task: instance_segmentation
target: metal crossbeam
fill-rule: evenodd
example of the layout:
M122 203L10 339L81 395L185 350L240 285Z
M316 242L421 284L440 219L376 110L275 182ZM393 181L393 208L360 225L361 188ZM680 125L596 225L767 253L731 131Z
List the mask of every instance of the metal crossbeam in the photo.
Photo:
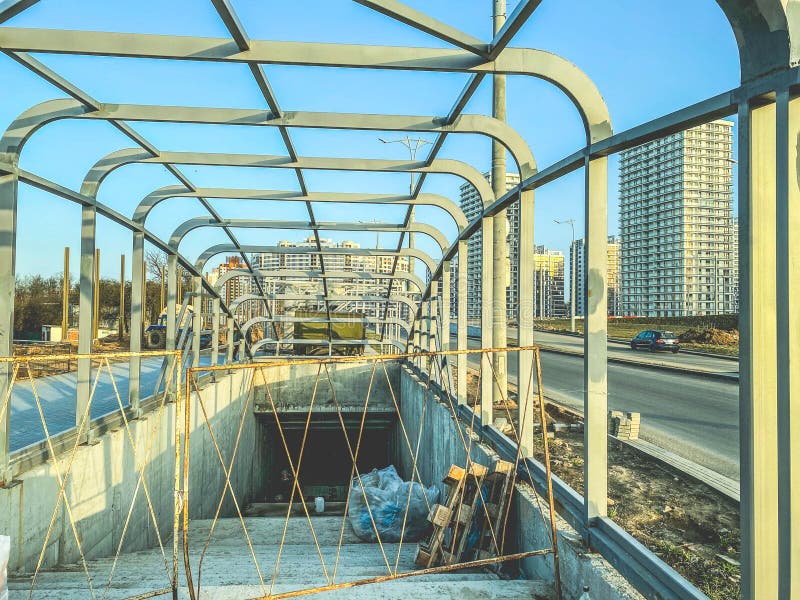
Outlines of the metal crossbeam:
M456 29L446 24L395 0L353 0L357 3L367 7L407 25L482 57L486 57L488 48L487 44L481 40Z

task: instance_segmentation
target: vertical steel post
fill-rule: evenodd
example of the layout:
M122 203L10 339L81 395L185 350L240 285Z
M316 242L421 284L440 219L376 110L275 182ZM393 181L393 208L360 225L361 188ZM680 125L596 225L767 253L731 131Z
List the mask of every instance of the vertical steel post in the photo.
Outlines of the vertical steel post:
M233 364L234 340L234 320L232 315L228 315L226 318L226 322L227 332L226 336L227 340L226 355L226 364Z
M3 242L0 246L0 356L9 357L13 355L14 315L17 218L17 204L18 178L16 174L0 172L0 211L4 215L0 225L2 229ZM13 479L10 464L10 404L9 402L0 414L0 482L7 485ZM5 398L10 385L13 368L11 363L2 363L0 367L0 398ZM16 167L19 159L15 154L1 156L10 162L12 167Z
M62 330L62 342L68 342L69 340L68 332L69 324L69 302L70 280L70 268L69 264L70 256L70 251L69 247L64 247L64 254L63 284L62 291L62 320L61 324Z
M212 345L211 364L216 366L219 361L219 341L220 319L220 314L221 306L219 297L215 297L212 301Z
M481 248L482 260L481 287L481 347L485 349L493 348L493 319L494 313L493 291L493 217L484 217L482 221L482 244ZM493 424L493 394L494 386L491 366L487 361L492 360L492 356L488 354L480 354L480 361L481 384L480 393L480 413L482 425L487 426Z
M165 346L166 350L176 350L176 325L178 296L177 292L178 284L178 278L177 255L171 253L167 255L167 286L166 315L166 333ZM175 357L170 355L167 359L168 368L167 373L173 373L176 368L180 369L180 365L176 365ZM169 393L174 393L174 387L168 387ZM169 382L174 381L174 377L169 377ZM171 386L170 382L167 386Z
M119 301L119 311L118 334L118 339L121 344L124 335L125 327L125 256L123 253L120 257L120 278Z
M517 278L518 300L517 315L519 347L533 346L534 341L533 324L533 306L534 302L533 279L534 221L534 190L520 192L519 204L519 228ZM520 457L529 457L533 454L534 392L532 376L534 357L533 351L518 351L517 356L517 368L520 451Z
M442 272L438 321L439 326L438 331L440 346L441 350L446 351L450 350L450 305L451 297L450 290L451 284L450 261L443 261L442 268ZM452 375L449 357L443 356L443 367L449 393L454 391L450 386L452 379Z
M131 267L132 273L130 339L129 349L132 353L141 352L142 346L143 324L143 315L146 297L144 281L145 277L144 250L144 236L142 232L134 231L133 237ZM134 354L129 358L129 403L134 413L138 417L140 397L141 358Z
M99 339L99 324L100 302L100 249L95 249L94 274L94 286L93 291L94 295L93 314L93 339Z
M777 327L775 236L779 232L776 220L776 104L752 105L745 101L739 108L739 162L740 272L740 484L740 508L742 547L742 599L779 599L776 568L781 562L778 541L778 492L777 395L777 348L780 343Z
M202 278L197 276L192 277L193 291L192 306L193 304L192 333L192 364L195 368L199 366L200 359L202 323Z
M468 305L467 300L468 278L468 244L467 240L460 240L458 244L457 287L457 350L462 351L468 349ZM467 404L467 388L468 354L457 354L457 396L459 404Z
M505 348L507 344L507 298L508 276L508 227L507 210L502 210L493 217L493 279L491 284L493 288L492 299L493 316L492 325L492 345L496 348ZM506 148L497 139L492 139L492 187L495 198L501 198L506 192ZM495 402L501 402L507 391L507 353L499 352L492 355L494 362L495 385L492 394ZM492 116L501 121L506 121L506 75L493 75L493 93ZM493 0L493 34L497 34L506 21L506 0Z
M585 259L584 376L585 458L584 467L585 505L587 525L596 517L606 516L607 512L607 294L608 172L608 161L606 157L587 159L585 167L586 184L585 199Z
M79 337L78 350L80 354L87 355L92 352L95 329L95 290L96 272L95 263L97 256L95 251L96 233L96 209L91 206L82 206L80 273ZM78 426L89 402L91 370L92 370L91 359L87 358L78 359L77 372L76 426ZM89 438L85 433L80 442L84 442Z
M165 289L166 275L166 271L164 266L162 266L161 269L160 295L160 311L163 311L165 307Z
M800 99L791 97L786 90L777 95L777 233L776 237L777 283L777 345L778 457L779 579L779 598L800 598L800 241L797 234L800 230L800 172L798 168L800 135Z

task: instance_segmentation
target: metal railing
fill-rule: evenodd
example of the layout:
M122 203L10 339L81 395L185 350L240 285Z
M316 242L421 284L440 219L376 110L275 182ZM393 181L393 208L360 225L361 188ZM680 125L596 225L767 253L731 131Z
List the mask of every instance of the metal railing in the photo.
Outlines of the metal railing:
M37 446L49 463L47 470L55 479L55 498L37 495L36 505L53 502L46 530L41 530L42 521L34 520L24 539L16 540L20 560L15 577L18 584L32 558L37 536L42 533L41 548L35 558L35 566L24 576L29 597L33 597L41 571L61 566L63 561L76 562L85 575L88 594L93 598L102 591L105 598L114 583L115 571L129 533L133 529L147 528L151 523L165 568L165 588L151 591L132 598L165 594L177 589L177 546L178 508L173 501L170 509L160 510L144 473L154 461L153 452L164 426L168 394L152 398L153 419L138 423L118 385L119 373L114 374L114 360L138 356L182 360L179 350L136 353L125 352L104 354L1 357L0 362L7 372L0 401L0 431L8 431L14 420L13 404L23 396L34 408L45 439ZM135 484L129 479L130 502L121 523L113 522L108 501L99 512L94 505L87 507L93 497L110 494L110 488L88 491L75 479L94 476L97 466L88 453L80 451L92 445L83 443L91 430L112 431L122 430L122 447L116 449L114 460L130 457L133 464ZM33 365L48 361L58 361L68 359L89 359L94 366L87 402L76 402L83 410L74 416L74 423L65 428L53 422L62 417L63 389L49 386L48 377L35 377ZM98 550L86 541L92 528L107 530L119 526L118 540L114 545L112 564L92 562L88 556L97 557ZM174 439L176 490L180 471L180 439L177 434ZM174 389L180 390L180 371L173 368L166 377ZM149 524L133 522L134 511L144 505ZM101 407L102 415L93 418L101 394L112 401ZM59 552L57 558L48 555L48 547L58 539ZM165 541L171 536L173 540L172 557L168 557ZM6 472L13 472L14 462L6 466ZM18 509L22 513L22 498L20 493ZM172 531L164 531L167 519ZM6 459L11 456L6 448ZM180 403L180 394L174 399ZM106 462L112 457L104 455Z
M435 482L423 482L417 465L424 428L421 423L415 444L403 419L399 394L388 375L387 364L398 361L414 365L425 374L427 391L435 384L445 391L442 398L456 425L459 449L464 451L463 472L469 474L477 463L473 458L474 431L479 428L479 418L475 410L469 423L460 423L454 392L450 393L452 378L444 372L449 357L459 354L474 355L480 359L478 371L497 384L497 375L489 357L494 352L532 352L534 357L531 369L538 382L538 394L529 389L518 401L524 414L537 403L545 458L546 482L550 481L548 441L538 348L526 347L491 350L473 350L314 359L272 360L259 363L189 368L185 380L185 422L183 454L183 549L189 596L193 599L200 597L202 567L225 501L229 495L244 536L246 552L253 564L263 598L280 599L443 572L494 565L533 556L552 555L555 571L555 589L560 599L558 547L552 488L547 484L549 525L544 517L545 507L538 504L543 523L549 534L550 546L525 552L505 553L505 534L511 503L510 498L503 515L490 516L480 484L475 518L485 519L492 540L490 557L470 559L455 550L443 554L442 564L418 569L399 566L409 505L402 511L403 527L396 553L393 557L376 524L376 516L365 491L358 463L367 415L377 376L386 382L399 428L403 450L407 450L411 461L409 499L415 483L425 486ZM335 557L327 562L317 537L301 484L304 450L320 388L327 388L348 450L340 459L350 466L353 489L361 490L367 515L386 569L385 574L346 581L336 579L350 506L351 492L345 505ZM291 474L291 491L283 531L271 577L266 577L247 526L239 497L244 495L231 484L246 416L252 409L256 386L263 386L263 392ZM198 411L201 426L207 430L224 481L208 533L195 560L189 555L195 548L190 538L191 525L189 509L192 499L188 480L192 467L189 433L194 411ZM249 389L242 396L239 424L232 447L223 449L200 391L199 376L217 371L242 371L249 371ZM299 449L294 453L290 447L272 389L269 371L277 367L302 365L317 366ZM282 553L295 501L302 507L302 515L308 523L324 581L322 585L309 585L274 594L279 577ZM361 418L355 443L351 442L344 416L352 417L351 410L343 411L342 400L337 398L332 365L360 363L369 366L369 381L360 414ZM514 466L509 471L512 495L520 469L533 481L534 477L518 446L517 452L507 460ZM453 514L467 513L463 493ZM516 440L523 436L509 413ZM474 404L480 404L479 385L475 392ZM452 533L455 540L460 525L456 522Z

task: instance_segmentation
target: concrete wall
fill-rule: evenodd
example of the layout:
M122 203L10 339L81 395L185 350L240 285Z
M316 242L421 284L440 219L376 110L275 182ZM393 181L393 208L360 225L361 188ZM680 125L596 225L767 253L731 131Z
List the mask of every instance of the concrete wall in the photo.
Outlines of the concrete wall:
M402 419L413 449L420 442L418 470L425 486L436 484L444 491L441 481L452 463L464 467L468 448L471 458L477 463L489 466L499 457L492 449L482 444L454 419L452 408L425 390L427 386L410 370L402 367L400 375ZM584 584L589 586L593 600L630 600L642 598L623 577L599 555L588 553L579 536L563 519L557 517L562 587L565 599L579 598ZM550 547L546 498L538 498L546 514L541 516L533 490L527 483L517 484L509 527L515 534L516 549L506 548L507 552L526 552ZM527 558L522 562L521 566L526 578L549 581L554 579L552 556ZM412 463L406 442L398 424L393 439L398 470L405 479L410 479Z
M258 411L271 411L271 406L266 389L263 385L263 378L267 378L270 383L269 390L275 406L280 409L308 407L316 386L315 406L321 409L335 408L337 402L342 407L363 407L369 390L369 407L393 407L392 392L399 401L399 365L395 362L351 362L326 365L327 369L319 364L309 363L284 364L269 366L267 361L263 370L263 376L257 372L255 402ZM336 394L335 403L328 377L328 372Z
M132 501L136 497L123 547L124 552L157 546L156 533L142 486L137 493L138 465L145 464L144 472L159 530L165 544L172 538L175 464L174 448L176 413L174 404L166 404L162 411L151 412L130 423L132 445L124 428L101 435L95 444L77 448L65 491L85 555L89 558L115 555ZM12 544L9 568L10 572L31 572L35 567L48 530L59 493L58 472L64 473L71 459L69 454L59 457L59 469L51 461L21 474L13 486L0 488L0 534L10 535ZM202 409L193 394L190 443L190 515L194 518L212 517L223 488L224 475L210 439ZM204 409L226 460L231 456L252 374L244 370L220 377L217 383L200 389ZM241 504L247 503L251 488L258 487L261 474L259 455L254 452L256 426L251 408L244 413L244 424L239 445L240 456L232 470L232 483ZM54 518L43 564L44 568L80 561L77 547L63 501ZM223 507L223 516L235 514L229 498Z

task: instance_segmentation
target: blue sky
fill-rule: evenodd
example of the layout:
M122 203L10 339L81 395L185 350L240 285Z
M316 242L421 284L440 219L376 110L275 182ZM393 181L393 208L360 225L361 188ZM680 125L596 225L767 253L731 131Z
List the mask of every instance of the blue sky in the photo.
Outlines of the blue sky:
M713 0L545 0L513 41L514 46L539 48L560 54L575 63L595 81L609 107L616 132L736 86L739 68L734 37L721 10ZM40 60L102 102L264 108L264 101L245 66L97 57L35 55ZM447 112L467 78L461 74L267 66L265 70L283 110L443 115ZM260 39L445 47L444 43L347 0L298 0L283 3L232 0L251 38ZM223 37L228 34L208 0L80 0L43 0L4 26L55 28ZM508 78L508 120L527 140L541 168L577 150L584 140L578 114L565 96L553 86L532 78ZM21 167L76 189L90 166L103 155L133 144L113 127L102 122L60 121L37 131L22 153ZM77 273L80 217L78 206L23 185L20 190L17 273L60 273L64 246L72 247L72 273ZM277 129L137 123L132 126L161 150L286 154ZM583 229L583 173L577 172L536 191L536 243L567 252L570 238L570 227L554 225L553 219L575 218L577 232ZM399 133L291 130L299 155L405 159L407 151L400 144L381 144L377 138L398 138ZM0 56L0 126L2 130L28 106L64 95L6 56ZM142 197L158 187L178 183L167 171L156 165L134 165L118 170L101 186L100 200L129 215ZM296 190L299 184L291 171L186 166L183 170L196 186ZM479 38L490 39L492 0L410 0L406 3ZM408 175L306 171L309 191L406 193ZM307 220L303 204L218 200L211 203L226 218L250 217ZM404 214L400 207L316 204L317 220L399 222ZM119 254L130 254L131 235L121 227L100 218L98 245L102 252L101 269L104 276L119 277ZM485 172L490 166L490 143L479 135L450 135L439 156L466 161ZM165 238L180 222L206 213L196 200L173 200L153 211L147 226ZM207 246L227 241L222 231L205 229L189 235L180 249L191 260ZM280 239L300 239L307 232L236 230L242 243L272 244ZM459 179L444 175L428 176L423 191L458 199ZM487 78L465 110L490 115L491 84ZM611 157L609 230L617 231L617 159ZM455 230L442 212L421 208L417 217L440 226L451 237ZM374 246L374 234L333 232L323 236ZM382 234L381 245L396 245L397 235ZM420 240L419 246L435 255L433 245Z

